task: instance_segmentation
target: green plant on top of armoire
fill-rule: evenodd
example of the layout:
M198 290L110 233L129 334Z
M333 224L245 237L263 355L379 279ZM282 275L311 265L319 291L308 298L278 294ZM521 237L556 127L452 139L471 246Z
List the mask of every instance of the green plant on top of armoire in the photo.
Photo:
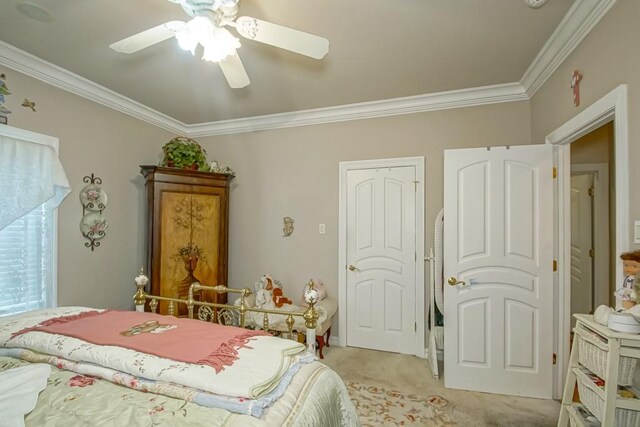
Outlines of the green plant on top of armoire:
M177 137L172 139L162 147L164 155L161 166L171 167L204 171L209 171L210 167L207 161L207 154L204 148L201 147L197 141L187 137Z

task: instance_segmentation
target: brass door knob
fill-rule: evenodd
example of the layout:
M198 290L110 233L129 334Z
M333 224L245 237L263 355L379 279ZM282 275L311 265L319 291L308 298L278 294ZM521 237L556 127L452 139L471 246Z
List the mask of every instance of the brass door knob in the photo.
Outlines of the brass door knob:
M350 265L348 266L350 267L348 267L350 271L358 271L358 272L361 270L354 265L352 264Z
M450 286L463 285L466 283L463 281L458 281L456 277L452 276L448 278L448 283Z

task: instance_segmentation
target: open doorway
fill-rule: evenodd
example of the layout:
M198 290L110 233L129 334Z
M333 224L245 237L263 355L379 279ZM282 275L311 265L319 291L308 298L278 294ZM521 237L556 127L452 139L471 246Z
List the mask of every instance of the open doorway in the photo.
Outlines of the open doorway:
M615 199L611 204L615 205L615 233L611 233L615 243L610 253L619 254L628 250L630 246L629 205L629 181L628 170L629 166L628 149L629 144L627 86L622 84L589 106L545 137L546 143L554 146L555 162L558 167L556 195L556 220L557 242L555 252L559 268L555 280L557 284L557 291L555 324L557 325L554 335L556 341L557 363L555 374L555 398L560 397L568 367L571 300L571 280L570 261L571 257L570 238L570 144L605 124L613 121L614 137L613 148L615 163L614 179L611 188L615 190ZM621 283L623 278L622 263L616 262L612 274L614 278L613 284Z
M610 305L614 304L611 284L615 284L615 199L614 126L613 122L609 122L574 141L570 146L571 181L570 186L571 199L570 203L571 233L571 315L578 313L591 313L600 305ZM575 322L572 316L571 326Z

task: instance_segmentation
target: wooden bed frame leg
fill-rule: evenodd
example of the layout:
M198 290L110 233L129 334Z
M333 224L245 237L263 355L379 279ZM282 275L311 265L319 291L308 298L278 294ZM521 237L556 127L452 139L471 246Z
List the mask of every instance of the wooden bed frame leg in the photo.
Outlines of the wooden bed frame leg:
M323 348L325 345L325 341L323 336L321 335L316 336L316 338L318 345L319 355L320 359L323 359L324 358L322 352Z

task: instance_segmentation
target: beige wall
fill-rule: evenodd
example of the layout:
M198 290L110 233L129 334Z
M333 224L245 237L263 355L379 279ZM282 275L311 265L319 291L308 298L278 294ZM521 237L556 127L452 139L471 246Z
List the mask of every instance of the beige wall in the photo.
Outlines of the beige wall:
M610 122L574 141L570 146L570 164L577 164L600 163L606 163L611 168L610 160L614 158L613 153L613 122Z
M284 283L285 293L298 301L305 282L312 277L318 277L326 283L329 294L337 298L338 278L338 163L344 161L419 156L425 156L426 182L426 252L432 245L434 220L443 204L443 149L494 145L530 144L530 108L528 102L511 103L373 119L198 139L207 148L210 158L231 166L238 173L232 185L230 209L230 285L234 287L251 285L264 273L270 273ZM282 238L282 218L290 215L295 221L295 231L290 238ZM326 235L318 235L319 223L326 223Z
M7 85L12 93L7 99L7 107L14 112L9 115L9 125L60 138L60 157L70 183L72 191L59 208L58 269L58 305L76 305L128 309L132 307L132 296L135 290L133 280L144 260L143 199L144 184L138 171L138 165L158 162L162 144L173 136L166 131L18 73L3 67L0 71L7 75ZM108 206L104 212L109 224L108 234L94 252L83 246L86 241L78 228L82 215L82 208L78 197L80 189L84 186L83 177L92 173L103 179L103 187L108 194ZM37 113L20 106L24 98L35 101Z
M532 143L543 143L545 136L621 84L628 84L629 150L629 190L629 221L640 218L640 195L637 190L640 183L640 169L634 165L640 157L640 123L637 119L640 115L640 56L637 42L640 37L640 27L637 22L640 15L640 2L636 0L619 0L607 14L535 95L531 102L532 114ZM584 75L581 85L581 106L573 107L571 90L569 84L574 69L579 69ZM629 248L633 248L631 234L629 240Z

